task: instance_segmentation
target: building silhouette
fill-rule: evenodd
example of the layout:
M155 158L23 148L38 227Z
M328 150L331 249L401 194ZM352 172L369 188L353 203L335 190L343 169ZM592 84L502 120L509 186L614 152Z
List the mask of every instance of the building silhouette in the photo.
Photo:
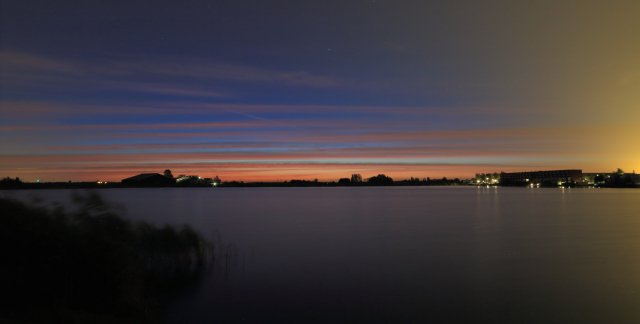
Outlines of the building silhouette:
M560 170L538 171L527 172L507 173L502 173L500 176L500 183L503 185L512 186L534 184L547 184L560 185L566 183L582 183L582 170L578 169L574 169L572 170Z

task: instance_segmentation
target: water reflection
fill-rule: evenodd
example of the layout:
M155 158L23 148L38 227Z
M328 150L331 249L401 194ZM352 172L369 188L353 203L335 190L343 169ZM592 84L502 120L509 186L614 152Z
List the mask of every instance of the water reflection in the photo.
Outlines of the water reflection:
M219 228L227 240L235 242L236 259L221 263L201 285L182 295L163 315L171 323L248 322L298 323L303 322L431 322L562 323L571 322L604 323L614 318L617 323L637 323L640 319L640 259L640 191L611 189L473 188L392 187L384 188L245 188L221 190L192 189L165 190L159 197L157 192L140 190L123 194L116 191L104 192L109 198L126 204L131 217L163 223L187 222L205 234ZM138 208L140 201L150 203ZM128 199L134 193L137 201Z

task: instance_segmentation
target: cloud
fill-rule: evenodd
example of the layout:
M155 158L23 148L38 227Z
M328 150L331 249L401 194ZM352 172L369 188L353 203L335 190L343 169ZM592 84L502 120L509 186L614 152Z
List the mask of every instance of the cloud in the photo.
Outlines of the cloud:
M0 131L81 131L83 130L95 132L100 131L117 131L151 129L200 129L205 128L222 129L252 127L264 125L264 122L252 121L243 121L241 122L210 122L204 123L200 122L192 123L165 123L143 124L112 124L84 125L18 125L14 126L10 125L0 126Z
M454 118L458 121L467 118L498 120L517 117L524 119L538 118L544 113L535 111L511 110L507 108L458 107L418 106L409 107L401 106L358 106L336 105L335 106L306 104L296 105L244 104L240 103L212 103L197 101L161 101L157 100L143 103L130 102L109 105L87 104L70 102L64 103L55 102L11 101L0 101L0 116L19 118L30 120L41 118L49 120L51 115L61 116L70 115L84 115L107 116L120 115L124 116L133 115L197 115L201 116L227 114L231 113L244 115L249 114L262 118L269 116L292 114L322 119L333 118L337 120L352 119L356 118L362 121L374 120L378 118L384 118L387 125L393 124L405 126L420 121L414 118L440 117ZM160 92L163 88L146 88L146 92ZM210 93L211 97L226 95L219 93ZM176 93L189 90L171 89ZM350 116L338 118L339 115Z
M634 142L640 136L633 118L625 118L613 124L585 123L561 123L561 111L513 109L504 106L476 107L333 105L304 104L290 105L203 102L207 100L242 100L241 96L201 84L213 84L215 80L316 88L335 88L356 86L345 80L315 75L302 71L289 72L210 62L200 59L157 57L149 59L134 57L90 61L56 59L3 51L0 55L2 93L38 93L40 87L85 93L93 91L142 93L186 97L173 100L151 96L138 96L135 100L98 100L22 101L6 95L0 102L0 171L8 175L71 174L73 170L88 177L103 174L121 174L174 166L193 171L219 169L257 179L270 176L335 175L360 168L376 172L394 172L398 175L448 165L455 171L469 165L482 165L509 168L577 167L633 169L640 161ZM635 74L621 82L628 87L634 86ZM635 96L630 95L624 101L632 108ZM544 120L559 120L556 126Z
M241 132L233 130L240 124L212 123L180 123L160 125L142 125L150 134L135 134L136 125L104 125L105 130L118 130L113 134L118 143L89 145L85 142L99 143L105 134L91 134L78 136L75 128L70 134L55 136L56 130L48 129L38 137L27 139L19 136L10 142L3 142L4 151L0 155L0 174L43 179L103 180L117 181L139 172L158 172L168 168L180 173L190 173L208 176L219 174L229 180L242 178L246 181L304 178L336 179L354 173L361 173L366 176L384 173L400 179L411 177L470 177L476 172L490 172L547 169L580 168L588 172L601 172L620 167L626 170L639 169L640 159L633 141L640 136L636 129L595 126L574 127L514 128L431 131L391 131L362 127L365 133L336 135L333 129L321 130L315 136L287 136L288 130L250 130L261 125L260 121L253 120L241 125L249 130ZM179 132L183 129L207 128L211 126L225 128L219 132ZM16 131L4 129L5 134ZM166 131L172 128L176 133Z
M590 161L606 158L632 162L640 158L633 146L633 139L640 136L637 130L587 127L583 128L571 128L486 129L466 130L376 132L372 130L364 134L335 134L333 130L319 130L317 135L305 137L303 133L293 137L288 130L250 130L255 124L249 123L247 131L223 130L216 132L181 132L169 133L162 127L154 133L155 125L149 125L150 133L125 132L123 128L114 133L87 135L94 141L105 138L125 142L121 144L89 145L81 144L86 140L83 135L80 143L72 145L76 132L56 138L47 132L43 136L60 144L41 145L42 139L19 139L12 145L6 145L3 163L53 163L57 161L92 162L139 160L148 163L152 161L208 161L219 163L234 161L303 161L321 163L379 163L383 160L413 164L428 163L433 159L453 158L471 161L487 158L499 160L524 159L531 161L566 161L579 159ZM179 130L183 127L191 128L210 127L210 123L195 124L176 124L171 126ZM629 137L628 141L612 142L612 138ZM133 140L147 143L129 143ZM160 139L162 143L148 142ZM209 142L199 142L208 138Z
M331 77L314 75L305 71L280 71L239 65L215 63L205 60L186 57L160 57L149 60L135 61L118 61L112 63L114 69L121 71L127 71L137 73L147 73L159 75L238 81L243 81L286 84L287 85L294 85L316 87L334 87L346 85L345 81Z
M210 91L205 89L201 86L194 86L187 88L183 86L179 86L163 83L157 84L141 82L109 81L102 82L103 86L127 92L135 92L156 94L163 95L187 97L212 98L230 98L234 95L220 91Z
M184 57L125 57L94 59L66 59L50 58L23 53L0 51L0 79L5 91L14 92L26 87L42 87L62 89L69 89L69 84L74 84L82 89L93 88L105 90L114 89L196 97L214 97L229 96L229 94L203 89L201 83L210 80L265 83L289 86L314 87L319 88L349 86L348 82L337 78L312 74L306 71L284 71L233 64L213 62L202 58ZM180 84L192 84L192 88L186 88ZM180 77L179 81L170 81Z

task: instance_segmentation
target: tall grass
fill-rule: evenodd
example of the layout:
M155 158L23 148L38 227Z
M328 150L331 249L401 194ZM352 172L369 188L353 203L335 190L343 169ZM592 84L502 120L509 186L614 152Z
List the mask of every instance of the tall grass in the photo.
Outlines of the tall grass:
M59 206L49 208L29 206L16 200L0 198L0 289L5 301L0 303L1 319L11 319L23 321L66 322L95 322L99 319L110 318L114 321L155 322L151 311L173 294L197 279L213 260L215 246L188 226L176 227L169 226L159 227L143 222L133 223L121 217L98 194L92 193L83 196L77 195L72 198L78 209L69 213Z

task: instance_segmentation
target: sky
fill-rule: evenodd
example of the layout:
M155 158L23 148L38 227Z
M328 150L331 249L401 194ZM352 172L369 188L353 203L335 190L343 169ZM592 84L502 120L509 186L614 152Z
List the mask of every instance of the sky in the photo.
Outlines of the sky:
M382 0L266 1L258 0L210 1L20 1L0 1L0 177L17 176L27 181L116 181L141 173L165 171L242 181L279 181L295 179L334 181L357 172L366 178L382 173L399 180L409 178L470 178L480 172L581 169L585 172L611 172L617 168L640 173L640 1L523 1L438 1Z

